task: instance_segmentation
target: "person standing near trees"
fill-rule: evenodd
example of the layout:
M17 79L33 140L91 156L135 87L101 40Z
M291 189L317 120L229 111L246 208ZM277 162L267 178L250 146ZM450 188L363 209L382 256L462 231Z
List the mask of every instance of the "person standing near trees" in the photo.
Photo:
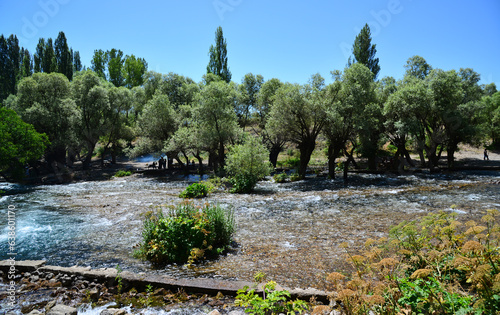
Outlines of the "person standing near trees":
M486 148L484 151L484 156L483 160L489 160L489 158L488 153Z

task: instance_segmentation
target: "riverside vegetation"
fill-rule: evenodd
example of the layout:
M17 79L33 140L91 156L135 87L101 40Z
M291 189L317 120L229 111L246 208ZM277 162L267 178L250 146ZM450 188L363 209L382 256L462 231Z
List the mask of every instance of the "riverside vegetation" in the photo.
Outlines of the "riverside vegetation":
M192 263L199 260L217 257L229 248L235 227L233 211L224 209L217 205L206 205L202 207L198 207L189 202L183 202L176 206L167 208L166 214L160 206L157 212L151 212L146 215L142 234L143 239L135 253L135 257L146 259L157 265L164 265L170 263Z
M367 314L371 311L383 314L498 314L500 310L500 229L498 210L488 210L480 222L470 221L463 224L456 220L456 215L443 212L431 214L418 222L403 222L390 230L389 238L373 239L366 240L364 252L354 254L345 243L346 258L353 268L352 274L333 272L327 277L335 291L332 298L346 314Z
M69 172L77 161L85 171L91 167L92 158L100 158L103 167L106 158L115 164L119 155L133 157L153 153L168 157L186 171L197 159L201 174L207 167L216 173L231 172L231 160L226 159L228 152L247 141L246 131L267 149L267 160L276 168L279 154L286 148L295 147L300 154L284 164L297 168L297 176L303 180L312 156L322 147L321 155L327 163L330 177L334 178L338 160L345 157L344 169L357 164L353 157L364 157L370 170L380 168L381 151L390 144L395 149L381 167L398 171L403 160L410 166L418 166L410 158L410 151L418 155L420 167L436 168L443 152L446 152L448 168L454 167L454 156L460 144L488 147L492 150L500 146L500 94L494 84L479 85L480 75L469 67L446 71L432 67L422 56L412 56L406 61L404 78L397 80L392 77L377 78L380 68L369 26L365 25L353 42L353 55L345 69L331 71L333 82L327 85L319 74L313 74L307 84L284 83L274 77L266 81L260 74L247 73L238 84L231 80L227 56L226 40L220 27L216 31L215 45L210 47L207 72L197 84L193 79L174 73L163 74L147 70L147 61L114 48L107 51L96 49L89 68L84 71L77 50L72 55L64 33L60 32L53 47L52 39L40 39L34 55L19 47L17 36L0 37L0 82L0 127L8 137L0 159L0 175L11 181L22 180L27 173L35 182L40 174L56 173L64 169ZM232 174L234 191L248 191L255 179ZM26 136L37 140L26 144ZM22 128L24 123L32 125L31 129Z

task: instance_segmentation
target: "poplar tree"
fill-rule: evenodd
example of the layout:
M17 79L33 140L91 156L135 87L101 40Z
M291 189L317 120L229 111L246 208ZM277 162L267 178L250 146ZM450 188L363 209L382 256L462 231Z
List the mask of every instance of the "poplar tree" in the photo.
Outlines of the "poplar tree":
M68 46L67 41L65 34L61 31L55 41L55 55L57 67L57 72L64 74L71 82L73 75L72 55Z
M212 73L218 76L222 79L228 83L231 81L231 73L229 70L227 56L227 44L225 39L223 36L222 26L219 26L216 31L215 36L215 46L211 45L209 52L210 59L207 68L207 73Z
M369 68L373 75L373 80L376 80L378 74L380 70L379 62L379 58L375 58L376 50L376 45L371 43L371 33L368 24L365 25L357 36L353 45L352 51L353 55L353 59L349 58L348 63L348 68L352 64L357 62L362 64Z

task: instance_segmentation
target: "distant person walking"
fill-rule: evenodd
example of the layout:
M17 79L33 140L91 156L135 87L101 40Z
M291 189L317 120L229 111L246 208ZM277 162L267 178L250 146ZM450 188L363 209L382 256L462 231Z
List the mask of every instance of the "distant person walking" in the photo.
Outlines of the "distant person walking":
M484 151L484 156L483 160L489 160L489 158L488 153L486 148Z

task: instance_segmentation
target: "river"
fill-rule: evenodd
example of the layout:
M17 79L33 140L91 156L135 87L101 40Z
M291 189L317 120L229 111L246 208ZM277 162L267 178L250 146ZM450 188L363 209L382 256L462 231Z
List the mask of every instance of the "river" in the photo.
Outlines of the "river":
M137 272L151 272L165 274L175 277L208 277L228 279L252 280L254 272L261 271L279 283L291 287L315 287L324 290L326 274L343 267L341 243L362 244L367 238L385 236L390 227L404 220L414 220L433 211L454 211L463 219L478 218L488 208L500 209L500 172L463 172L450 174L416 174L404 176L359 174L351 176L350 185L345 188L341 179L331 180L313 177L298 182L279 184L269 181L260 181L254 193L237 195L219 191L204 199L192 201L197 204L216 203L234 209L237 223L235 238L237 245L233 251L217 260L198 265L194 268L172 265L155 271L149 263L132 258L134 246L140 242L144 213L153 210L159 205L175 205L183 200L177 196L194 179L190 178L153 178L136 175L104 181L82 182L63 185L28 186L0 183L0 190L4 191L0 200L0 208L6 211L9 205L16 206L17 259L42 259L53 265L69 266L114 267L119 264L122 269ZM0 259L7 258L7 215L0 225Z

